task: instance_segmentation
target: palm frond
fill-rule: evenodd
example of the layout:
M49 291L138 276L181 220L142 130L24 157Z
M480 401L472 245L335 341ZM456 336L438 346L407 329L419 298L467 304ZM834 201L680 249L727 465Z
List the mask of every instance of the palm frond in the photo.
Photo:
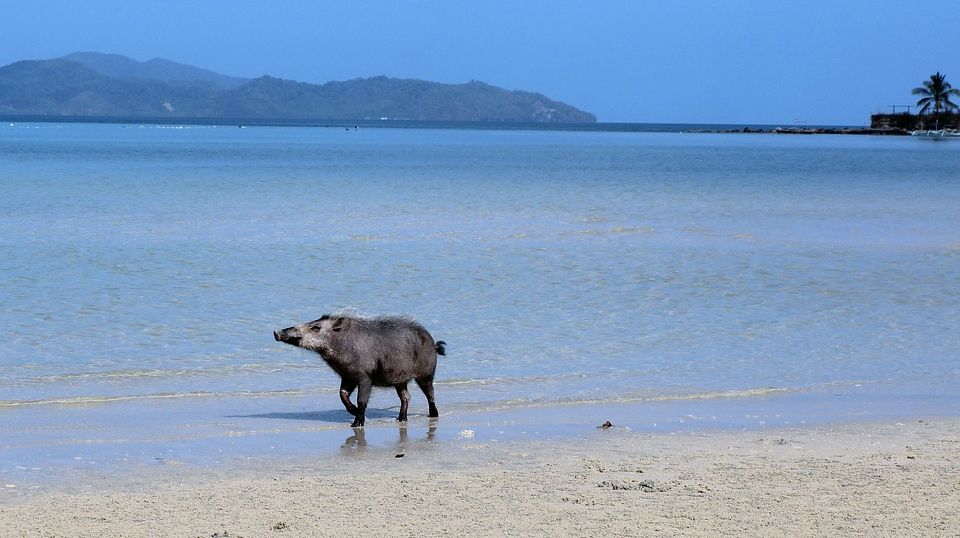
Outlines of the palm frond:
M950 96L956 95L960 96L960 90L954 88L946 81L945 76L938 71L936 74L930 76L929 80L923 82L921 87L914 88L911 92L912 95L917 95L924 96L916 103L920 108L919 113L924 114L932 107L934 112L939 114L942 109L948 111L959 107L950 100Z

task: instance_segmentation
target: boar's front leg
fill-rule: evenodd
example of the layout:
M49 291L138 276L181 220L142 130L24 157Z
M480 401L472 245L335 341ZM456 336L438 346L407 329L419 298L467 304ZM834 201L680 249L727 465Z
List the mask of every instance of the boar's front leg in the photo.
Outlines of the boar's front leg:
M372 381L368 376L360 379L358 383L357 410L352 427L363 427L365 422L365 411L367 407L372 388Z
M340 398L347 412L352 415L356 416L358 409L350 400L350 396L357 386L356 382L344 378L341 380L340 391Z

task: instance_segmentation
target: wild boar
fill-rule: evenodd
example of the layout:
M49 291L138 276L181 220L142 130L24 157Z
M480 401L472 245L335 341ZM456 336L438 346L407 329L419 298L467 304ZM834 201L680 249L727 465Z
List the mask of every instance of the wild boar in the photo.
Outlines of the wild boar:
M364 427L365 413L373 386L394 387L401 401L398 421L406 421L410 396L407 386L409 380L414 379L427 398L430 418L440 416L435 403L433 383L438 355L445 355L445 342L435 340L422 325L410 317L398 315L363 316L347 311L341 311L304 324L274 331L274 340L318 353L329 366L341 377L340 398L347 411L355 417L351 427ZM351 402L350 397L354 389L358 389L356 406Z

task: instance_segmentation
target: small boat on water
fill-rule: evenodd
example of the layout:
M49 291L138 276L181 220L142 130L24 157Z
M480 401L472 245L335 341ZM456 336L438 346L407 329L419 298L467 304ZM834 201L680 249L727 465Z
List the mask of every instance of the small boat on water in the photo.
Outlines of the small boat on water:
M960 138L960 131L958 131L939 129L941 130L919 130L910 132L911 136L931 138Z

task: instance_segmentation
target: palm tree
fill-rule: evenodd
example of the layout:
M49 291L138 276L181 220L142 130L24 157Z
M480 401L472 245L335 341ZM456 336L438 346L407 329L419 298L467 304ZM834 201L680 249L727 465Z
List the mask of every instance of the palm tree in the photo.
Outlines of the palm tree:
M912 95L922 95L923 97L917 102L917 106L920 106L919 114L923 114L927 113L932 105L934 113L938 115L942 111L949 111L959 107L949 100L951 95L960 96L960 90L952 88L950 84L945 81L945 76L940 74L939 70L935 75L931 75L930 80L923 82L923 86L912 89Z

